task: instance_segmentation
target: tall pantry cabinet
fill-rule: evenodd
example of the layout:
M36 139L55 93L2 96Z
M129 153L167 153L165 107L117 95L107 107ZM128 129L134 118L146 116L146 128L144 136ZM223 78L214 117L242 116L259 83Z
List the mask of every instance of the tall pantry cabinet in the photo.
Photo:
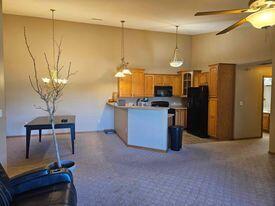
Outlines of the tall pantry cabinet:
M217 138L222 140L233 139L234 110L235 85L235 80L236 64L225 64L221 63L219 64L210 65L209 82L209 91L208 124L208 132L209 136Z

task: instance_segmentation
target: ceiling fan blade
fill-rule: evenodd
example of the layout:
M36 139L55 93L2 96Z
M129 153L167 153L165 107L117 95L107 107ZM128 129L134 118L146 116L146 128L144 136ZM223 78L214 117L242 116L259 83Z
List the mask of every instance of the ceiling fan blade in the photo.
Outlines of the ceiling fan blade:
M248 9L236 9L232 10L228 10L214 11L202 12L198 12L194 15L197 16L212 15L227 14L237 14L249 11Z
M242 19L229 27L222 31L216 34L217 35L224 34L236 28L237 27L238 27L247 22L246 18L244 18Z

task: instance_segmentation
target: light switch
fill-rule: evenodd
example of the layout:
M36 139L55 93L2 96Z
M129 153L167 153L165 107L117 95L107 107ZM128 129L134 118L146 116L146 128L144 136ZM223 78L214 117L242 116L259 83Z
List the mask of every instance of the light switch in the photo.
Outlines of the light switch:
M3 113L1 108L0 110L0 118L4 117L3 116Z

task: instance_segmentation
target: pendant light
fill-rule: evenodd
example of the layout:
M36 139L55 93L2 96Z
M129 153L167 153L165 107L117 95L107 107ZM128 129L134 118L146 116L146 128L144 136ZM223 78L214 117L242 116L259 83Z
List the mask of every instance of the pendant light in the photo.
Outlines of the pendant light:
M170 66L173 67L177 68L178 67L182 66L183 62L184 61L180 58L178 46L178 30L179 26L176 26L176 48L175 48L172 60L170 62Z
M118 68L118 72L116 73L115 77L121 78L127 76L125 75L130 75L132 74L130 70L128 68L128 64L129 63L125 62L124 51L124 25L125 21L123 19L121 22L121 32L122 36L121 41L121 63Z
M59 84L67 84L68 82L68 80L66 79L62 79L58 78L58 69L56 64L55 47L55 19L54 14L56 10L54 9L50 9L50 10L52 14L52 19L51 17L52 23L52 53L53 63L52 67L53 67L50 71L50 77L52 78L44 77L43 76L42 81L46 84L50 84L53 79L53 81L54 83Z

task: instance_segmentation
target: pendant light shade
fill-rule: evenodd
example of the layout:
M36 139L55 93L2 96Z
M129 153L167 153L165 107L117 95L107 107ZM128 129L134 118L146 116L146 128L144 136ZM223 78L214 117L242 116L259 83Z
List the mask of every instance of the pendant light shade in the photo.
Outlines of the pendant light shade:
M176 26L176 48L175 48L173 56L170 62L170 66L172 67L176 67L175 68L179 67L183 65L183 61L181 57L180 56L179 50L178 47L178 30L179 26Z
M275 8L269 8L252 14L247 17L246 20L251 23L254 27L260 29L270 27L274 25L275 25Z
M130 75L132 74L130 70L128 68L128 64L129 63L125 62L124 51L124 25L125 21L122 20L121 23L122 26L121 27L122 34L121 43L121 63L116 74L115 73L115 77L120 78L127 76L125 75Z

